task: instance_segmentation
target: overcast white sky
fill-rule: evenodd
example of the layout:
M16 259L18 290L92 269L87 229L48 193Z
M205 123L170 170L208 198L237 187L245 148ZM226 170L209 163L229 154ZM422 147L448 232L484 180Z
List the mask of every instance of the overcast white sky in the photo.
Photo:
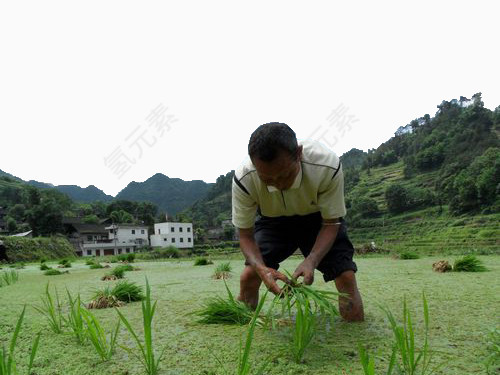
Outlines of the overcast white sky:
M486 107L493 109L500 104L499 7L495 1L420 1L409 4L404 1L188 1L3 1L0 7L0 169L26 180L32 179L55 184L94 185L114 196L131 181L143 181L157 173L186 180L200 179L209 182L237 167L244 158L250 133L260 124L273 121L287 122L300 138L321 138L340 155L353 147L365 150L376 147L391 137L398 127L428 113L433 116L440 101L482 92Z

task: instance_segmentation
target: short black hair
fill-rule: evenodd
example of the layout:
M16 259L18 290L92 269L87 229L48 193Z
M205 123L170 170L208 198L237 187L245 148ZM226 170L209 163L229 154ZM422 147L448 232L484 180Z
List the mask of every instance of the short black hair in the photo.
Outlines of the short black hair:
M251 135L248 146L248 152L251 159L257 158L265 162L273 161L277 156L280 150L287 152L293 158L297 155L298 149L298 144L295 132L286 124L277 122L271 122L259 126Z

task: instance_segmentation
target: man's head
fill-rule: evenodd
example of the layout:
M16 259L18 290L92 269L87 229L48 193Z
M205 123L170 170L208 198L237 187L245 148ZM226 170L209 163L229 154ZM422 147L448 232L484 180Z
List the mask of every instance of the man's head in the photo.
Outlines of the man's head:
M260 178L266 185L273 186L281 190L288 189L293 183L300 170L300 163L302 151L302 146L298 145L295 133L287 124L274 122L265 124L258 127L251 135L248 147L249 155L255 167Z

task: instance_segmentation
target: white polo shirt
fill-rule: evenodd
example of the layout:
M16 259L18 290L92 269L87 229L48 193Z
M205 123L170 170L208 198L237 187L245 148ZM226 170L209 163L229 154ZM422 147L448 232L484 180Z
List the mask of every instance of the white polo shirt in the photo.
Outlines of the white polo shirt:
M232 185L232 221L236 228L253 228L258 207L263 216L272 217L302 215L320 212L323 219L332 219L345 216L346 212L344 197L344 183L342 169L339 158L335 153L319 142L309 140L302 142L303 148L300 170L293 184L289 189L281 190L265 185L260 179L250 157L236 170Z

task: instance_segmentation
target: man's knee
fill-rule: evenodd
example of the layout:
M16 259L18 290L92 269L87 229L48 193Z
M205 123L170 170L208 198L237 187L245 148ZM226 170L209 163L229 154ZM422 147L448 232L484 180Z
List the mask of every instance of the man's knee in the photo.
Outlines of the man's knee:
M345 271L336 278L335 279L335 283L339 291L343 291L347 292L352 291L357 289L357 285L356 281L355 272L351 270L346 270L348 271Z

